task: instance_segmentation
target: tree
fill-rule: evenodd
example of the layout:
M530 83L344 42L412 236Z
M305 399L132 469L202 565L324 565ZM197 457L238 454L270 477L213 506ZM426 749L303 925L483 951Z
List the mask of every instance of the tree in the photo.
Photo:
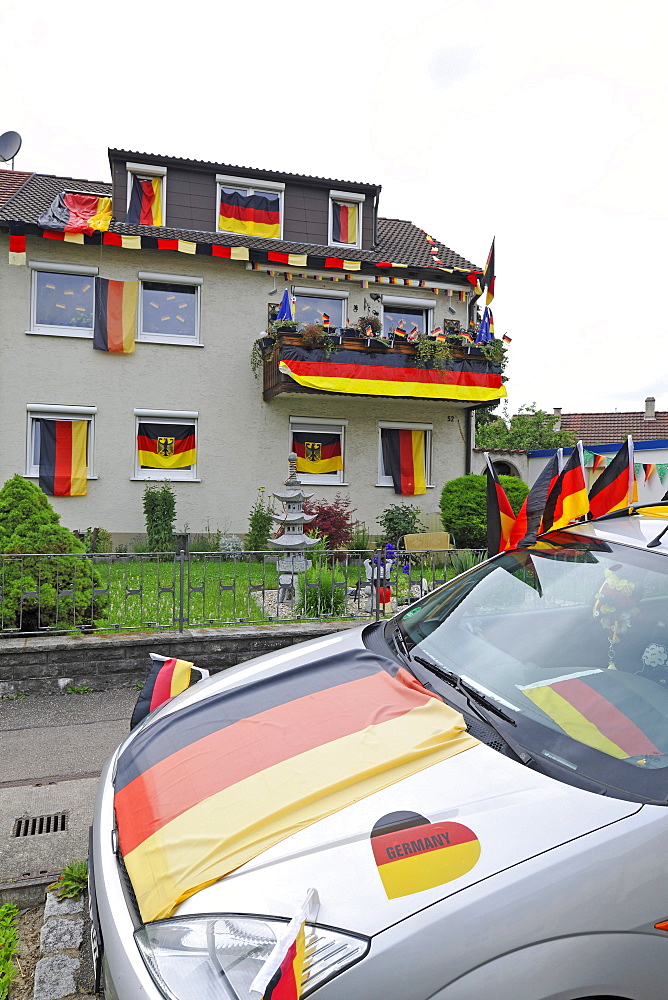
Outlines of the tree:
M353 532L351 503L350 499L337 493L333 501L319 500L312 502L306 501L303 505L304 514L316 514L315 519L309 523L305 530L309 532L315 532L325 540L327 549L333 550L345 548L351 540Z
M476 423L476 447L488 450L529 450L534 449L567 447L576 443L576 435L570 431L554 431L555 416L537 408L534 403L528 406L521 406L516 414L509 419L506 409L502 417L495 417Z
M421 512L417 506L402 503L391 505L386 509L375 519L383 529L382 544L390 543L399 548L403 548L403 535L420 533L426 530L420 518Z
M458 548L487 548L487 528L486 505L487 500L486 475L476 475L472 474L451 480L445 484L441 493L440 504L441 516L444 529L453 535ZM528 493L528 486L519 478L501 475L499 480L505 491L516 515Z
M264 496L264 487L259 487L258 496L249 514L249 530L245 537L245 550L252 552L266 550L268 546L268 539L274 525L271 509Z
M152 482L148 483L144 489L143 504L149 551L154 552L170 552L174 550L174 524L176 517L176 499L175 494L169 482L165 481L159 485Z
M94 624L94 615L101 615L106 609L106 597L93 594L93 588L101 588L101 581L89 558L85 556L85 546L66 528L59 524L60 517L53 509L44 493L35 485L17 474L5 483L0 492L0 552L13 558L3 558L3 591L0 605L3 627L29 632L51 627L65 629Z

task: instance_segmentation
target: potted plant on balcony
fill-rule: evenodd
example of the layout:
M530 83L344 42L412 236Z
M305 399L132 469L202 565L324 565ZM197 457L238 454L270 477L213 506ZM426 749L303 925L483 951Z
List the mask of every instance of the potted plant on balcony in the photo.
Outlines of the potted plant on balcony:
M480 346L481 351L484 357L489 361L500 366L502 373L505 368L507 363L507 351L502 340L495 338Z
M271 331L277 333L281 332L286 333L294 333L298 332L299 326L298 322L292 319L286 319L282 320L275 320L271 325Z
M361 316L357 323L357 329L360 334L369 338L375 337L381 330L381 323L379 318L373 315Z
M414 343L416 362L417 366L423 368L444 368L447 361L452 356L452 347L445 341L438 341L423 335Z
M251 369L256 379L258 378L259 371L262 367L265 360L271 360L274 356L278 343L278 338L272 327L267 331L263 331L259 338L255 340L252 346L250 359Z

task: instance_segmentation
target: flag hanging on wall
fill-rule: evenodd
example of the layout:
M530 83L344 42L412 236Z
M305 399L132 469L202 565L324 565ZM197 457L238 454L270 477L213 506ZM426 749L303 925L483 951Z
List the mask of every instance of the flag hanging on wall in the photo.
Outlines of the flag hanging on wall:
M592 517L597 517L610 512L624 508L637 500L637 486L634 467L634 450L632 437L630 435L610 463L592 486L589 492L589 500Z
M280 194L273 193L245 195L238 191L221 188L219 211L219 229L244 235L280 238Z
M485 453L487 468L487 533L488 551L490 556L505 550L509 547L515 520L515 516L505 491L499 480L488 453Z
M296 471L300 473L313 474L329 474L343 469L343 463L340 434L328 434L315 431L313 432L294 432L292 440L292 449L297 455Z
M425 430L396 429L383 428L380 433L385 474L391 476L396 495L417 495L426 493L425 462Z
M25 223L20 221L8 221L9 235L9 254L8 263L11 265L26 265L26 246Z
M39 418L40 433L39 448L39 486L45 494L55 496L82 496L87 494L87 438L89 420L56 420Z
M547 498L543 519L542 531L564 527L574 520L589 513L589 499L587 493L584 469L582 442L577 443Z
M332 238L334 243L356 245L358 240L358 205L334 202L332 204L333 223L332 230Z
M162 177L142 178L132 174L132 187L126 220L127 224L138 224L152 226L162 226L163 222L162 213Z
M139 282L126 282L96 277L95 316L93 345L95 350L123 354L131 354L135 351L136 320Z
M194 424L165 424L140 422L138 426L137 445L139 464L147 468L170 469L190 467L196 463L196 440Z
M50 230L66 233L91 235L95 231L107 231L112 220L111 198L92 194L64 192L57 195L49 208L38 218L38 225Z

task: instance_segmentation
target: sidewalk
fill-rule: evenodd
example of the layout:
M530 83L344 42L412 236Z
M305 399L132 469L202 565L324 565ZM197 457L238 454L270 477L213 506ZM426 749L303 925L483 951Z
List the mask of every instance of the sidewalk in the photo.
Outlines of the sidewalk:
M87 694L57 695L0 701L0 884L60 871L69 861L88 856L88 835L99 774L108 757L129 732L129 720L138 693L133 690L117 690ZM16 820L65 813L65 830L15 836Z

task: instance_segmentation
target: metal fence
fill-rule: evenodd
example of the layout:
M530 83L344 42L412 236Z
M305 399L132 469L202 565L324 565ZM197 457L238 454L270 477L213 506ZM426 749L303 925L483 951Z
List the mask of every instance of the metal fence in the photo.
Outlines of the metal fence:
M362 619L387 617L486 557L485 549L457 549L417 552L396 552L394 560L388 560L384 549L363 550L319 551L291 556L274 552L207 552L84 554L42 554L0 555L0 636L23 635L189 628L260 622L287 622L330 619Z

